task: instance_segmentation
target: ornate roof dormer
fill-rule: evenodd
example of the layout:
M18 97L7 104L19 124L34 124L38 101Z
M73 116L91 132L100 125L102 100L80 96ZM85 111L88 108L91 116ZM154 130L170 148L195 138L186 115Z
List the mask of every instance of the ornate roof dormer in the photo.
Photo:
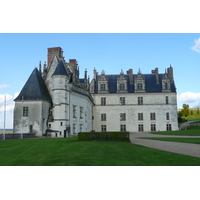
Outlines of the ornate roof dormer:
M140 67L137 75L137 76L134 80L135 88L135 92L146 92L145 87L145 81L144 77L143 77L141 72L140 69Z
M170 78L169 78L166 70L165 69L165 73L162 78L162 92L170 92L171 91L170 84Z
M98 85L98 93L108 93L108 81L105 75L105 71L103 69L100 78L99 76Z
M117 92L119 93L123 92L127 92L127 79L125 78L123 70L121 68L120 76L117 80Z

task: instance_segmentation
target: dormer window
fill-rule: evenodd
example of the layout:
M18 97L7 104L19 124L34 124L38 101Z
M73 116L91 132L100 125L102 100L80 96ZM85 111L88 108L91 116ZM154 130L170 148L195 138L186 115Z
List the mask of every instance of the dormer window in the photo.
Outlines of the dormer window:
M120 84L119 86L121 87L119 88L122 92L123 91L125 90L125 84Z
M126 92L127 90L127 79L124 75L124 74L123 70L121 70L119 78L117 80L117 92L120 92L118 93L122 92Z
M170 92L170 80L167 73L165 72L164 76L163 74L162 83L162 91L165 92Z
M146 92L145 89L145 81L144 77L143 77L141 72L139 68L139 71L137 75L134 80L135 88L135 92Z
M108 81L106 75L105 77L105 72L103 69L101 76L99 77L98 84L98 92L101 93L107 93L108 91Z
M143 84L142 83L138 83L137 86L137 90L142 90L143 88Z
M165 90L169 89L168 88L168 84L166 82L165 84Z
M106 91L106 84L101 84L100 87L101 92L102 91Z

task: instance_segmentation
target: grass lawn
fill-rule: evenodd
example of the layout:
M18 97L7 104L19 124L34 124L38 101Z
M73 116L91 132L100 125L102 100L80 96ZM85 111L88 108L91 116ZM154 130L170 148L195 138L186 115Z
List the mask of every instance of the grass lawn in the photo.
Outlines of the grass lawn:
M163 151L150 148L126 142L113 142L77 141L77 138L56 138L54 139L32 139L20 140L4 141L0 141L0 166L200 166L200 158Z
M156 140L163 141L178 142L187 143L200 144L200 138L164 138L158 137L154 138L146 137L142 137L139 139L147 139Z
M165 131L155 132L151 132L152 134L165 135L180 135L195 136L200 136L200 126L194 126L196 127L191 127L186 130L174 131Z
M191 121L200 120L200 117L194 117L190 116L189 118L188 116L188 121Z

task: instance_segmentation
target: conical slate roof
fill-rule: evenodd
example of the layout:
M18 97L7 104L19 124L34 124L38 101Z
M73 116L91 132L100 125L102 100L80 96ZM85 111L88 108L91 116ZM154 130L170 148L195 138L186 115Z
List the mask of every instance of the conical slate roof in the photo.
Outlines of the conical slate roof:
M68 75L66 71L65 67L62 60L60 60L55 70L53 75L64 75L68 76Z
M45 84L43 79L40 74L37 68L35 68L29 78L18 96L14 101L21 100L44 100L51 101L51 97Z

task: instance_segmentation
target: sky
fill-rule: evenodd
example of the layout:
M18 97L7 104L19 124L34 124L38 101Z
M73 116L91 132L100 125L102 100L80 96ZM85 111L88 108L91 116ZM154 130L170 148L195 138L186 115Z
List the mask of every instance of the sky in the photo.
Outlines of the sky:
M133 69L134 75L140 69L143 74L151 73L152 69L158 68L160 73L164 73L167 68L173 66L175 84L177 89L177 98L178 108L182 108L182 103L187 103L192 108L200 105L200 91L199 87L200 61L200 33L108 33L0 33L0 67L1 71L0 78L0 128L3 128L4 106L5 93L7 98L6 127L12 129L14 104L13 100L21 90L35 67L38 67L40 61L44 64L47 60L47 48L54 47L59 47L63 48L65 60L76 59L78 62L80 70L80 79L86 68L91 81L93 77L93 73L94 67L100 74L103 69L106 74L119 74L122 69L125 73L129 69Z

